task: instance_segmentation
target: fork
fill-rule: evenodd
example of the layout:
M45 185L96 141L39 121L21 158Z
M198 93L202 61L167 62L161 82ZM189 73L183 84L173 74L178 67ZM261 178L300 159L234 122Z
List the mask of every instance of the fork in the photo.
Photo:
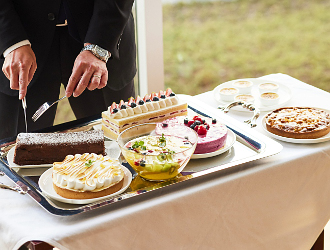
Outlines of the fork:
M52 106L63 99L67 97L65 96L63 96L63 97L57 100L58 101L50 102L46 102L39 107L37 111L36 111L32 117L32 119L34 122L38 119L39 119L41 115L42 115Z

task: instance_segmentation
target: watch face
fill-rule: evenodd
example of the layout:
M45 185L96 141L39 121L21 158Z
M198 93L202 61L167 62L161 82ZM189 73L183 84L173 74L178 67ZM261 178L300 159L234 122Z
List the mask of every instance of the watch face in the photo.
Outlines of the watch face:
M97 53L102 57L106 57L107 55L107 51L106 51L103 49L97 46L96 48L95 48Z

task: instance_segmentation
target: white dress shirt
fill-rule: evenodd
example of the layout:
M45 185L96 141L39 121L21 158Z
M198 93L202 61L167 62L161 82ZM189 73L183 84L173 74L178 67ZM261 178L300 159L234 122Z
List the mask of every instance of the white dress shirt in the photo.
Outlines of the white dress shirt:
M18 48L25 45L30 45L31 47L31 42L30 44L29 40L24 40L22 41L17 43L13 45L8 48L3 52L3 56L6 57L9 53Z

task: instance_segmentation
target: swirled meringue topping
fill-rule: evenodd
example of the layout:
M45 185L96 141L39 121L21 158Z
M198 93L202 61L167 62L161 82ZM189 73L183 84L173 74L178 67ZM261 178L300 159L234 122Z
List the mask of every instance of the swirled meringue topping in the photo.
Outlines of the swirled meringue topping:
M53 163L53 173L52 178L55 185L59 187L79 192L89 191L96 192L100 191L116 184L124 178L124 172L121 165L117 159L113 159L107 156L85 153L86 154L67 155L63 162L57 162Z

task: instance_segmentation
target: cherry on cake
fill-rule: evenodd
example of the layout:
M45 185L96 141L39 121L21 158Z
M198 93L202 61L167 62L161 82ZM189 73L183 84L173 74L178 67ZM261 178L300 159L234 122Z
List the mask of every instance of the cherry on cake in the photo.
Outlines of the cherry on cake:
M86 153L84 154L69 155L61 162L54 162L53 165L52 179L55 192L62 197L70 199L87 199L96 198L112 194L118 191L122 188L125 174L121 165L117 159L113 159L107 156Z
M197 116L189 118L185 117L177 117L166 120L158 124L156 129L156 133L160 133L168 131L171 131L171 133L175 133L174 128L179 129L178 124L184 126L188 126L196 131L198 135L198 142L194 154L202 154L214 152L220 149L225 146L227 138L228 130L226 126L215 119Z
M165 91L159 91L159 93L155 93L148 94L143 97L138 96L135 98L131 97L126 103L122 99L118 104L114 103L109 107L107 111L102 112L102 130L104 130L106 136L112 139L116 139L121 132L128 128L139 124L153 122L160 122L169 118L183 115L187 115L187 110L188 106L186 102L180 100L174 92L169 88Z

